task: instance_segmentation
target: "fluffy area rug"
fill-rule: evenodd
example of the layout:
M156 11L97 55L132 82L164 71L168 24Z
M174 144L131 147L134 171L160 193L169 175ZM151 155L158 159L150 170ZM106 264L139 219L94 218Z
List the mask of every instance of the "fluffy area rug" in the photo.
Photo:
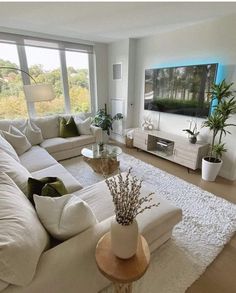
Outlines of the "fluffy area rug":
M209 264L213 261L233 235L236 230L236 205L229 202L182 180L161 170L143 162L127 154L121 154L119 157L121 171L127 171L129 167L133 167L132 173L149 184L153 185L160 197L170 200L174 204L182 209L183 213L183 221L174 227L172 238L156 251L152 255L150 267L144 276L138 281L134 283L134 292L141 293L183 293L203 273ZM91 168L83 161L82 157L72 158L61 162L66 169L85 186L101 181L103 177L93 172ZM112 292L111 286L101 292L108 293Z

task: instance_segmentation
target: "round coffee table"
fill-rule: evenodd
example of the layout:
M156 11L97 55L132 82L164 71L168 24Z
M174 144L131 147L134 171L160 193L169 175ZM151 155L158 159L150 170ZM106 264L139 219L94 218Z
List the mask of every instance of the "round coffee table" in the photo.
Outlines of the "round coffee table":
M138 245L137 252L134 256L129 259L124 260L119 258L114 255L111 249L111 243L110 232L108 232L100 239L97 245L96 250L95 256L97 265L101 273L108 279L112 281L115 289L115 292L119 293L123 292L128 293L132 292L132 282L136 281L142 277L146 271L149 265L150 259L150 253L148 245L144 237L140 234Z
M116 157L122 153L122 149L120 147L112 145L106 144L102 145L102 146L98 144L93 144L84 148L80 151L83 156L84 160L95 172L106 175L111 174L116 170L119 168L119 162Z

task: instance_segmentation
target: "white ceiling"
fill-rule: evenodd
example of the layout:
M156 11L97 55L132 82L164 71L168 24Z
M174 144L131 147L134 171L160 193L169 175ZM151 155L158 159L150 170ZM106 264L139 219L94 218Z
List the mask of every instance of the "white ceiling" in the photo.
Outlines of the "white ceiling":
M102 42L110 42L127 38L138 38L172 30L200 22L207 21L216 18L222 17L229 14L236 13L236 3L231 2L225 3L221 2L209 2L207 3L199 2L128 2L53 2L49 3L45 2L0 2L0 26L10 28L30 31L86 40Z

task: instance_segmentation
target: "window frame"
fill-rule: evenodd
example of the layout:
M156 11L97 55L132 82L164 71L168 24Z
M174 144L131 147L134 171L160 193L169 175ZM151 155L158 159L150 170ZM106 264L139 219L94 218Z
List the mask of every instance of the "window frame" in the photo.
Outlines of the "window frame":
M32 45L32 47L35 46L42 48L51 43L52 44L52 48L59 51L60 68L61 72L62 89L64 98L64 102L65 114L71 114L71 105L69 92L68 73L67 71L66 56L65 52L68 51L83 52L88 54L89 85L91 110L89 114L94 114L97 107L96 83L95 78L95 56L94 51L92 45L82 44L60 41L24 36L7 33L0 33L0 43L8 43L16 45L19 60L20 68L21 69L29 73L29 69L27 61L25 46L31 46L29 43L31 41L40 44L38 45ZM27 102L28 117L35 117L37 114L35 108L34 102ZM22 79L23 85L31 84L30 78L25 74L21 72ZM42 43L45 43L45 46L41 45Z

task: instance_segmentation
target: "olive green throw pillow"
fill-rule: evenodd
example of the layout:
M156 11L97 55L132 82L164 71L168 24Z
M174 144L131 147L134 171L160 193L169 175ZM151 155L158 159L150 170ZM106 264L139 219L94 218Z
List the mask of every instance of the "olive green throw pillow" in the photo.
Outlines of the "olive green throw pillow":
M70 117L68 121L63 117L60 117L59 120L59 136L64 138L78 136L79 134L78 130L73 117Z
M63 195L68 194L68 192L63 182L59 178L55 177L45 177L39 180L34 178L28 178L28 197L31 202L33 202L33 194L41 195L42 196L55 197L59 197Z

